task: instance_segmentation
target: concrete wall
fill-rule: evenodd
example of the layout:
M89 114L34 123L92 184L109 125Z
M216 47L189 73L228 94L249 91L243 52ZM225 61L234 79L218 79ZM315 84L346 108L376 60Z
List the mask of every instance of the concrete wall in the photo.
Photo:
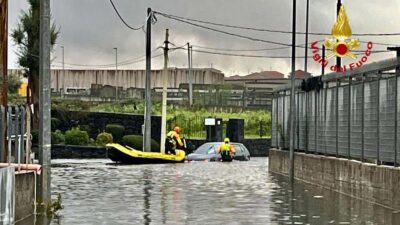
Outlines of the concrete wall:
M362 163L358 161L350 160L339 158L301 153L295 153L295 178L302 181L316 185L354 197L365 200L398 210L400 210L400 168L388 166L379 166L374 164ZM269 171L285 175L288 175L289 163L289 152L273 149L271 148L269 158Z
M64 81L64 88L73 87L85 88L89 89L92 84L96 84L116 86L125 88L145 88L145 70L118 70L116 75L115 70L65 70L65 77L63 77L63 70L51 70L51 87L55 90L60 90L63 86ZM224 84L224 74L218 70L210 68L193 69L193 84ZM170 68L168 76L168 88L179 88L180 83L188 83L188 70L186 69ZM153 88L162 87L162 70L153 70L152 73L151 87Z
M30 216L34 213L35 205L35 172L16 172L15 175L15 222Z

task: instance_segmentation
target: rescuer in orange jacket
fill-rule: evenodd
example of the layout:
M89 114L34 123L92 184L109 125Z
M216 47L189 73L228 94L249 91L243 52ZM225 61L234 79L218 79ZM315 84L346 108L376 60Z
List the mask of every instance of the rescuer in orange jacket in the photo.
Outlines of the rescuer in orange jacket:
M166 154L171 154L169 153L176 154L175 150L178 148L179 149L184 149L184 145L181 138L180 137L180 133L181 131L179 127L175 127L173 130L168 133L166 139L165 144L165 148Z

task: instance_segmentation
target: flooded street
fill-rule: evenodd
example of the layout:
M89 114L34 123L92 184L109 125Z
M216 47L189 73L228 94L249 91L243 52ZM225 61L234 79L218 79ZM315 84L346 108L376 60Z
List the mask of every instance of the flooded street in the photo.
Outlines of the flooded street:
M252 158L252 161L227 163L209 162L157 165L136 165L122 166L113 164L108 160L53 160L52 178L53 194L61 194L64 209L59 212L59 217L52 220L51 224L67 225L72 224L88 225L113 224L221 224L354 224L398 224L398 215L392 210L350 198L346 196L308 185L296 183L293 194L289 191L286 177L268 173L267 166L268 158ZM30 224L27 222L19 224Z

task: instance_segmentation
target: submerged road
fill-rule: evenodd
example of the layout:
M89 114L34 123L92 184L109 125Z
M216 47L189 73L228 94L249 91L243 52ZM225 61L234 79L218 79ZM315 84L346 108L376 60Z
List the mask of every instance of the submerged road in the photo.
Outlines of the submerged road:
M374 224L398 224L392 210L388 209L313 186L300 183L295 183L294 192L290 192L286 178L268 172L268 158L253 158L248 162L237 162L229 163L209 162L157 165L134 165L124 166L112 164L109 160L53 160L52 177L53 194L62 194L64 209L59 212L59 217L52 220L51 225L83 225L146 224L201 225L222 224L242 225L255 224Z

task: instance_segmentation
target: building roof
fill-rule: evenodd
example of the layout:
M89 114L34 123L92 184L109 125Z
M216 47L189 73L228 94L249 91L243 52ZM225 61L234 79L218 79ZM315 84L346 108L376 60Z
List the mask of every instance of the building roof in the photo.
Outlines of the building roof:
M244 76L234 75L236 76L227 77L226 80L251 80L270 79L282 79L284 78L284 74L281 73L276 71L261 71L263 72L254 73Z
M306 72L302 70L296 70L295 73L295 78L298 79L303 79L311 77L311 73ZM290 73L289 76L290 79L292 73Z

